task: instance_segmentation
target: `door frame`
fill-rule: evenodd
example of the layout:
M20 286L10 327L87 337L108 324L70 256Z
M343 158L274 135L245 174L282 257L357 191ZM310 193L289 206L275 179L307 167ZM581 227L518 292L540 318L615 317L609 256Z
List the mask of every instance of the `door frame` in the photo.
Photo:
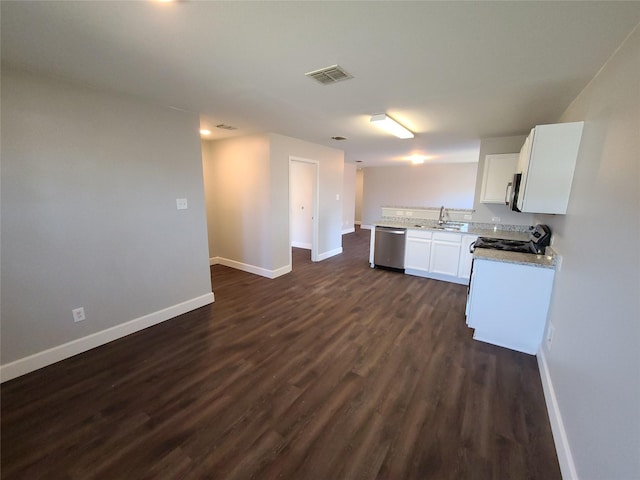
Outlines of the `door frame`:
M288 209L289 220L288 225L289 263L293 269L292 257L291 234L292 223L291 200L291 166L292 162L299 162L313 165L313 186L314 190L312 196L313 201L312 212L312 237L311 260L315 262L319 261L318 256L318 236L319 214L319 161L295 156L289 156L289 176Z

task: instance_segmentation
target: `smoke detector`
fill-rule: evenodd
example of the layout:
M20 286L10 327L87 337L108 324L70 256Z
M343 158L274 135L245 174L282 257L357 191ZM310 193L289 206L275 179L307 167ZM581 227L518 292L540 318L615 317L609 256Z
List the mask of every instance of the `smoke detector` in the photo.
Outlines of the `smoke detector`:
M334 66L327 67L310 72L306 73L305 75L311 78L324 85L336 83L340 81L347 80L353 78L353 76L347 72L341 67L338 65L332 65Z

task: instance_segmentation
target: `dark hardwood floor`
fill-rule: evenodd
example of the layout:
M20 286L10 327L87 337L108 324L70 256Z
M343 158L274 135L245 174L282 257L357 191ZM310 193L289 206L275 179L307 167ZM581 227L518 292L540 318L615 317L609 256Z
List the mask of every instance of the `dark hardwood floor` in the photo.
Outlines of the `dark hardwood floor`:
M273 281L218 265L211 268L216 303L6 383L1 386L1 478L6 479L451 479L561 479L535 357L474 341L464 319L466 287L368 268L369 230L344 235L344 253L314 265L308 251L294 249L294 271Z

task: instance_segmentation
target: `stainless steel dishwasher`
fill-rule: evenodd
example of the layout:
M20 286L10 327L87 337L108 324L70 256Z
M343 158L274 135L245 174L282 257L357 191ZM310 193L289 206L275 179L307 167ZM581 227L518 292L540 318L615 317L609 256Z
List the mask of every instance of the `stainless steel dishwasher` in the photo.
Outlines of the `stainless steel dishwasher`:
M377 226L375 229L374 265L404 270L405 242L406 234L406 228L397 228Z

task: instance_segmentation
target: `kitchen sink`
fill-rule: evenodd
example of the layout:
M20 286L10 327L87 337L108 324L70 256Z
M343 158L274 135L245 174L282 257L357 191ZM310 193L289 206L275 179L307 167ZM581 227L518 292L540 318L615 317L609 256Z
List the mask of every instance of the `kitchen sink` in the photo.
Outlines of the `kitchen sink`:
M438 230L453 231L460 231L461 227L461 225L436 225L431 228L433 228Z
M432 229L448 231L460 231L464 224L456 222L451 222L441 225L420 225L418 224L414 225L414 228L428 229Z

